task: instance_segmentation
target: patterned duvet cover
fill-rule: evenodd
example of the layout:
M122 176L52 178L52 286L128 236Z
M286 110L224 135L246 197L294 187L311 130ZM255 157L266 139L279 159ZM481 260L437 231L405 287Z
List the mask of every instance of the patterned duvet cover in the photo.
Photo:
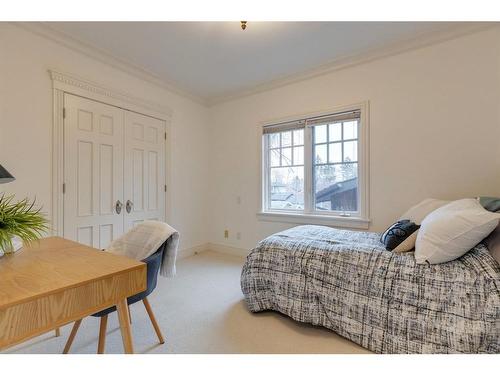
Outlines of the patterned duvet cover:
M386 250L379 241L380 234L376 233L341 230L320 226L299 226L273 235L263 240L248 256L241 275L241 286L248 308L253 312L276 310L298 321L326 327L376 353L500 353L500 267L481 243L462 257L454 261L436 265L416 265L413 253L397 254Z

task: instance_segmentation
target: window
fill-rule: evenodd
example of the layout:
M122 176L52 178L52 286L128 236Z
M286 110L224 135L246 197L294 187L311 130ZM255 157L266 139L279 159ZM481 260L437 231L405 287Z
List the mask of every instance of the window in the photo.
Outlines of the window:
M360 105L328 115L307 118L289 122L271 125L263 127L263 198L261 215L278 214L282 218L286 216L319 217L333 219L345 219L344 222L362 222L367 224L367 187L366 168L367 122L364 115L364 106Z

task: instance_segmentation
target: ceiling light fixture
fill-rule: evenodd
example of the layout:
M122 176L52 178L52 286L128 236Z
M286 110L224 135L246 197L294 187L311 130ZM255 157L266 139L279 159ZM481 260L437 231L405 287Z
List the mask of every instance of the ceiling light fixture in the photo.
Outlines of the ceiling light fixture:
M247 25L246 26L247 22L248 21L240 21L242 31L243 30L245 30Z

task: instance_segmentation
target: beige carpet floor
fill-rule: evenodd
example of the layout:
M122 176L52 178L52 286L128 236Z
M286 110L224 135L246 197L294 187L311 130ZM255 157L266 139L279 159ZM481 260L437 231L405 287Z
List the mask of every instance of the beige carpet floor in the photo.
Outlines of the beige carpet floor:
M240 275L243 258L212 252L204 252L198 255L183 259L178 262L178 275L172 279L159 278L158 287L149 299L166 339L165 345L159 345L155 334L142 304L131 305L132 329L135 351L139 353L368 353L368 351L326 329L296 322L285 316L272 312L253 314L246 309L240 287ZM43 335L5 351L9 353L61 353L70 331L71 324L62 328L61 337L55 337L53 333ZM72 347L71 353L95 353L97 348L99 318L90 317L84 319ZM106 353L123 353L120 331L118 326L117 313L112 313L109 319L106 346Z

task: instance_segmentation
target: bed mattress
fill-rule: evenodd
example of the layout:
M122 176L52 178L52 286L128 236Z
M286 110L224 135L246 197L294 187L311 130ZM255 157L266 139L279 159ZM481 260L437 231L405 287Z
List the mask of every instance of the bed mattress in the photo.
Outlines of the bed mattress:
M413 253L399 254L387 251L379 241L380 233L348 231L319 226L299 226L270 236L263 240L248 256L242 270L241 285L247 306L252 313L267 310L278 311L298 321L325 327L376 353L500 353L500 267L481 243L464 256L454 261L436 265L416 265Z

